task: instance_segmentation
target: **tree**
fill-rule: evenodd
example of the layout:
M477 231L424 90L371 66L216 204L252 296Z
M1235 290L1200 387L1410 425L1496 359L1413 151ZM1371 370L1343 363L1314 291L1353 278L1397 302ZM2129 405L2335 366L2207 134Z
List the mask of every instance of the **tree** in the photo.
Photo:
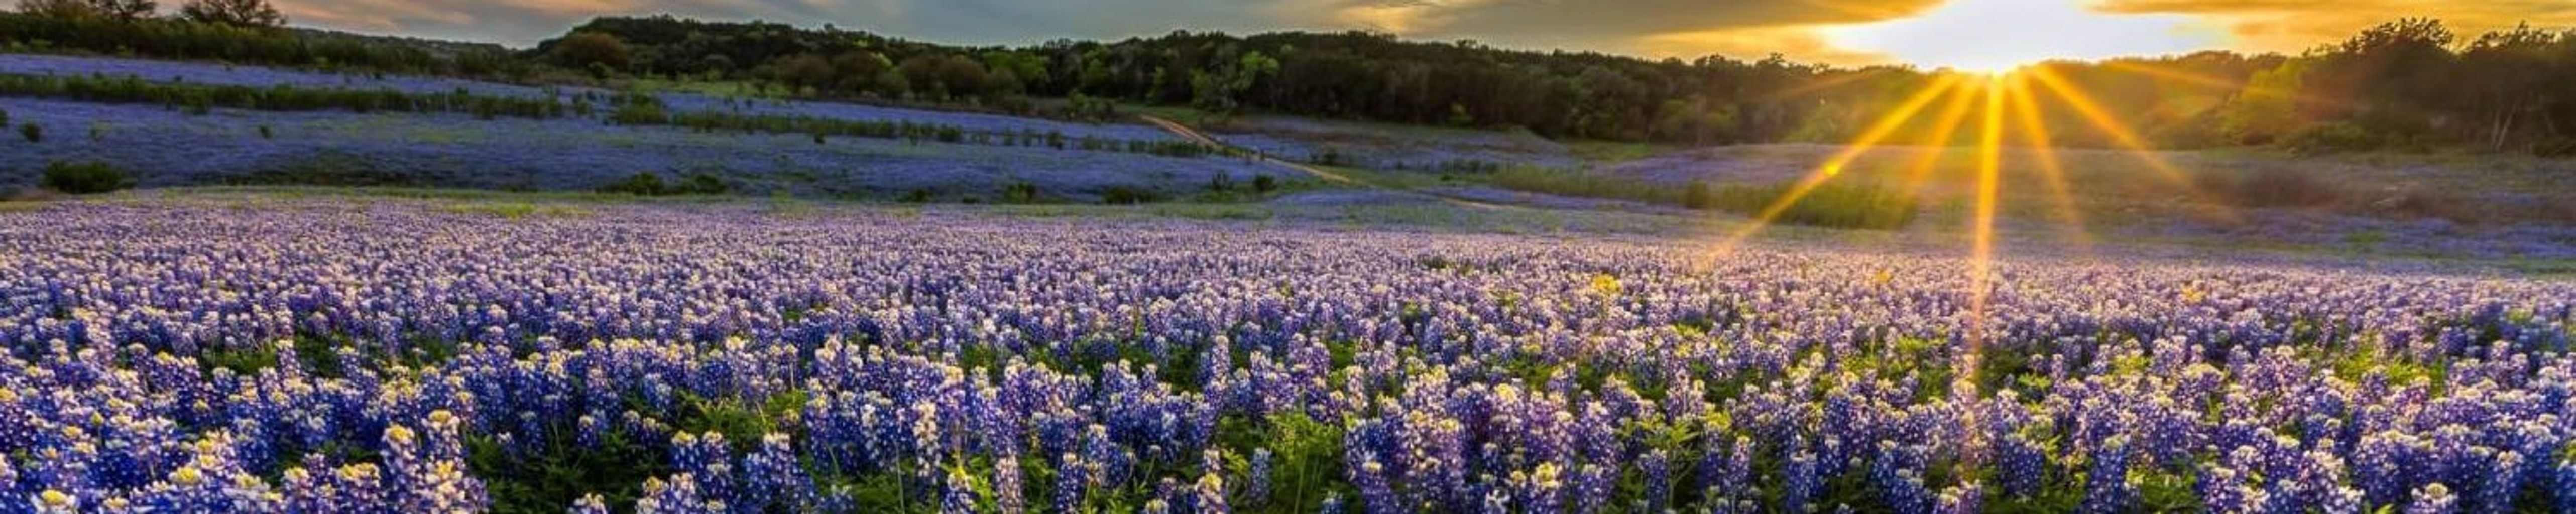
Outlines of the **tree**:
M1236 110L1242 102L1242 96L1253 88L1260 80L1278 74L1281 66L1280 62L1257 51L1251 51L1222 66L1215 73L1192 72L1193 103L1197 108L1220 113L1230 113Z
M551 57L559 64L567 67L580 68L604 67L611 70L625 70L632 64L632 55L626 44L616 36L595 32L583 32L570 35L558 42L551 51Z
M953 97L986 93L989 76L982 64L974 60L955 55L921 55L905 60L899 67L899 71L909 84L909 88L912 92L930 95L936 99L948 99Z
M2322 107L2334 115L2329 118L2357 122L2367 129L2389 135L2412 137L2427 129L2438 108L2447 98L2457 93L2453 54L2448 50L2456 36L2437 19L2408 18L2375 26L2339 45L2333 53L2327 54L2307 82L2310 97L2344 100L2344 106L2310 105L2312 111Z
M2221 115L2220 128L2227 138L2241 144L2263 144L2273 142L2299 128L2304 122L2299 103L2303 82L2313 61L2308 59L2293 59L2276 68L2259 72L2252 76Z
M889 70L893 69L893 63L879 53L861 50L852 50L833 57L829 62L833 75L834 86L836 90L856 94L882 91L880 78Z
M155 0L87 0L97 14L108 17L125 20L137 20L152 17L159 7Z
M94 5L84 0L19 0L18 10L25 14L57 18L77 18L93 16L99 14Z
M266 28L283 26L288 19L266 0L191 0L180 9L182 17L196 22L255 28Z
M2490 150L2501 151L2513 139L2516 132L2532 125L2530 118L2555 96L2567 96L2558 88L2553 88L2551 49L2560 43L2560 34L2533 29L2526 24L2512 30L2486 34L2473 43L2460 57L2464 83L2471 85L2463 98L2454 99L2466 110L2478 113L2483 125L2479 128Z
M803 54L784 58L770 66L771 77L796 92L801 92L807 89L824 90L836 81L836 67L822 56L810 54Z

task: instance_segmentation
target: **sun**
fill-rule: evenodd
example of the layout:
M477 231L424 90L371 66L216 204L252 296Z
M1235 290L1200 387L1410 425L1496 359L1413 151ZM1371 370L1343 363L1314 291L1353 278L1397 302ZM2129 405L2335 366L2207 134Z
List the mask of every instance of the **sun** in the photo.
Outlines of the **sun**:
M1951 0L1921 15L1874 23L1824 28L1825 37L1837 47L1883 55L1900 62L1926 68L1992 74L2009 72L2037 62L2066 59L2093 60L2114 57L2176 54L2216 47L2227 42L2228 33L2222 28L2185 16L2116 14L2096 11L2083 0Z
M1963 286L1966 353L1952 390L1970 395L1976 390L1968 380L1976 368L1976 356L1988 337L1987 312L1998 282L1997 229L1998 207L2007 194L2046 194L2054 201L2055 217L2068 231L2080 234L2084 229L2083 214L2075 208L2063 164L2049 144L2051 129L2041 111L2058 110L2108 135L2119 149L2145 163L2166 181L2197 197L2197 187L2145 141L2127 120L2117 119L2077 83L2060 76L2052 66L2029 66L2005 56L1946 63L1952 69L1976 68L1976 73L1935 73L1920 90L1883 113L1842 147L1742 225L1711 244L1701 263L1705 267L1729 256L1815 190L1841 178L1851 162L1885 143L1904 126L1927 123L1939 134L1931 137L1937 145L1964 144L1975 153L1974 207L1968 222ZM2011 192L2005 174L2006 160L2026 160L2037 166L2036 182L2045 189ZM2008 135L2018 128L2027 144L2007 153ZM1919 194L1923 183L1909 179L1900 190L1903 194ZM2233 219L2234 213L2220 209L2221 219Z

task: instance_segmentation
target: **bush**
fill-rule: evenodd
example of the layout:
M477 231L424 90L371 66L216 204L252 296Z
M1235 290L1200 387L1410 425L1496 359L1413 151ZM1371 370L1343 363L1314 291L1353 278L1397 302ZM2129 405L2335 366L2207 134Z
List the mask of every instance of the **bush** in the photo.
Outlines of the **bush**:
M614 111L611 115L611 121L619 125L637 126L670 124L672 119L659 102L649 101L638 101L625 104Z
M2204 173L2197 180L2203 193L2215 195L2233 205L2241 207L2313 207L2332 205L2344 201L2348 195L2342 188L2307 172L2287 169L2267 169L2236 173Z
M720 195L730 192L730 186L715 174L706 172L693 173L675 183L666 181L657 173L643 172L602 187L598 190L605 193L645 196Z
M606 185L600 188L600 192L618 194L629 194L639 196L661 196L669 194L670 189L664 182L658 174L648 173L638 173L626 179Z
M2536 157L2553 158L2576 157L2576 136L2566 136L2562 135L2543 139L2534 143L2531 151ZM5 113L0 113L0 123L5 123Z
M32 143L38 143L42 141L43 137L42 127L31 122L20 126L20 132L25 139Z
M2419 187L2407 187L2394 191L2391 196L2373 202L2371 206L2379 215L2401 218L2437 218L2466 223L2475 223L2485 219L2481 212L2471 206L2475 204L2460 196L2446 192Z
M2281 141L2281 145L2296 153L2304 155L2317 155L2341 152L2354 152L2378 149L2386 142L2359 125L2347 122L2332 122L2308 126L2291 133Z
M1706 210L1712 208L1714 200L1709 186L1705 181L1693 180L1687 186L1683 195L1682 204L1687 208L1695 210Z
M1889 230L1903 228L1917 215L1917 202L1913 196L1904 192L1875 186L1822 185L1811 190L1778 214L1773 222L1834 228ZM1714 190L1710 200L1713 208L1750 215L1758 215L1789 193L1795 186L1789 182L1762 186L1730 186Z
M1255 192L1260 193L1267 193L1278 189L1279 185L1277 179L1269 175L1264 174L1255 176L1252 182L1252 186Z
M1023 181L1010 184L1005 187L1003 198L1004 202L1021 204L1036 203L1039 198L1039 190L1035 184Z
M686 180L675 187L674 193L684 195L722 195L730 192L730 186L723 182L721 178L711 173L700 172L691 174Z
M1101 191L1103 203L1113 205L1132 205L1155 202L1160 196L1150 189L1130 186L1110 186Z
M549 53L551 58L560 65L570 68L591 70L594 75L603 76L611 72L627 68L632 63L632 52L625 43L614 35L595 32L578 32L565 37L556 43Z
M56 161L46 166L41 179L41 186L60 192L79 195L104 193L131 187L135 184L124 172L106 163L97 161L79 162Z
M0 128L5 128L9 123L9 113L4 109L0 109Z
M413 177L399 172L387 170L366 156L347 152L329 151L272 163L248 173L221 178L220 183L235 185L273 185L351 187L399 187L420 185Z
M1672 194L1669 187L1621 177L1603 176L1549 168L1517 167L1503 170L1492 175L1493 184L1506 189L1564 196L1620 199L1655 203L1678 204L1681 200Z

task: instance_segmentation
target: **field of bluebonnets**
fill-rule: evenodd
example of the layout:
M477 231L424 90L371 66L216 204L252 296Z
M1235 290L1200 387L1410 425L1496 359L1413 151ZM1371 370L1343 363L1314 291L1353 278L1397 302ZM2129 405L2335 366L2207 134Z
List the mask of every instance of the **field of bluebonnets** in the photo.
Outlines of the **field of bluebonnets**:
M1223 156L1146 125L1074 123L1006 116L668 92L644 94L576 87L535 87L396 75L310 72L222 64L0 53L0 122L13 129L0 146L0 189L34 186L40 169L54 162L103 162L128 172L144 187L231 184L276 184L447 187L522 190L592 190L648 173L672 181L702 175L722 180L729 192L835 198L1000 199L1017 187L1064 199L1089 200L1116 188L1174 197L1217 182L1248 183L1271 171L1247 159Z
M1781 246L1707 262L1701 244L1657 238L1486 235L1210 222L1027 219L943 211L772 212L739 203L557 206L255 197L238 201L93 201L0 212L0 493L0 512L1367 512L2565 512L2576 508L2576 463L2569 462L2576 284L2428 270L2138 256L2014 254L2001 263L1980 338L1970 338L1966 264L1952 252Z

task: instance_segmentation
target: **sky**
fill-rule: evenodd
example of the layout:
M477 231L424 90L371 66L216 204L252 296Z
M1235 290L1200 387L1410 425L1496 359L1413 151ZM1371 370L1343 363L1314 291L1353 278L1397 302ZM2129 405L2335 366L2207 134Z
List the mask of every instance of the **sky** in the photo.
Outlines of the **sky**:
M1991 71L2041 59L2160 55L2208 49L2292 53L2347 37L2370 25L2407 16L2442 18L2465 38L2526 22L2539 27L2576 27L2576 0L274 0L296 25L530 46L592 16L666 13L709 19L760 19L810 26L826 24L933 42L965 44L1026 44L1061 38L1114 39L1173 31L1374 30L1416 39L1469 40L1507 48L1590 50L1654 58L1717 55L1751 59L1778 53L1800 61L1847 65L1898 64Z

